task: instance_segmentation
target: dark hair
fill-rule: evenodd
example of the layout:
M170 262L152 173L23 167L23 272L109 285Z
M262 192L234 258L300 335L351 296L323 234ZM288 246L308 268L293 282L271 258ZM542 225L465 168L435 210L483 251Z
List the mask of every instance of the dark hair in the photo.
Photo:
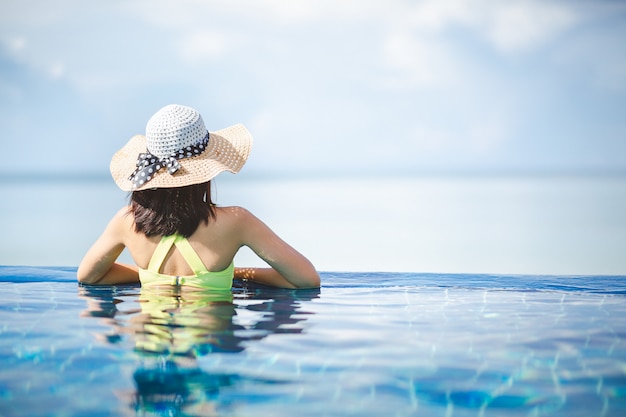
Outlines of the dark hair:
M161 235L168 236L177 233L187 237L193 234L201 222L208 223L210 219L215 218L215 208L211 200L211 181L182 187L170 188L162 188L134 191L130 194L130 206L129 211L134 217L135 231L143 233L147 236Z

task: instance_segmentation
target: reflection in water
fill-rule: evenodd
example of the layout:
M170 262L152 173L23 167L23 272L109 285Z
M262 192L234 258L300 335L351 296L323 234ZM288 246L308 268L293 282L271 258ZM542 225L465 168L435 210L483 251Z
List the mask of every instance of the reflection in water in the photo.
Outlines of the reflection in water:
M236 373L209 372L201 368L196 359L201 356L217 353L236 354L245 350L247 344L277 333L301 333L307 312L299 310L302 301L309 301L319 296L319 290L285 290L237 282L232 291L184 291L180 289L147 289L134 286L102 287L80 286L80 294L87 302L87 308L82 315L88 317L103 318L110 327L110 333L96 335L102 342L119 345L130 342L140 358L139 365L133 374L136 390L123 396L132 410L143 415L174 416L204 416L217 415L220 389L234 387L241 383L274 384L288 381L267 380L247 377ZM124 303L130 301L130 309Z

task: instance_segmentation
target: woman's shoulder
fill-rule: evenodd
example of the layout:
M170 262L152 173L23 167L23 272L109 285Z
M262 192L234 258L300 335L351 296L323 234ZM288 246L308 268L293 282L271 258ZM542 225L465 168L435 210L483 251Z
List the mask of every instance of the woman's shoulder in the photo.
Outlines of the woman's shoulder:
M250 215L251 214L249 210L243 207L239 206L216 206L215 209L218 214L234 216Z
M222 221L245 222L250 221L254 216L250 211L243 207L239 206L219 206L215 208L216 217L218 221Z
M133 222L133 217L131 213L130 208L129 206L125 206L121 208L120 208L114 215L112 219L113 221L121 223Z
M116 229L121 232L133 229L134 221L132 214L131 214L129 206L124 206L117 211L112 218L108 227Z
M126 205L126 206L121 207L116 213L114 217L117 218L124 218L129 217L130 213L130 206Z
M235 241L239 242L243 237L248 229L253 226L254 216L245 208L238 206L219 206L215 208L215 217L206 223L201 223L198 227L196 234L200 240L211 241L218 240L222 242L229 241Z

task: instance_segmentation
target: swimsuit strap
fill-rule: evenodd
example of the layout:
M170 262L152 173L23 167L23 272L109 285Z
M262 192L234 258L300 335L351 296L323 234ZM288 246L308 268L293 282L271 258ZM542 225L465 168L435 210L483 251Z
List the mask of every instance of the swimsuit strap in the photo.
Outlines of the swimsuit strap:
M177 248L181 254L193 271L196 277L198 276L209 273L203 262L200 258L187 239L183 236L177 235L175 242Z
M174 244L175 244L177 248L196 276L208 273L208 271L200 258L190 244L186 238L177 234L173 234L175 235L163 236L156 248L149 263L148 270L158 273L165 258Z
M147 270L158 273L165 258L169 252L176 239L176 235L171 235L169 236L163 236L161 240L157 246L150 260Z

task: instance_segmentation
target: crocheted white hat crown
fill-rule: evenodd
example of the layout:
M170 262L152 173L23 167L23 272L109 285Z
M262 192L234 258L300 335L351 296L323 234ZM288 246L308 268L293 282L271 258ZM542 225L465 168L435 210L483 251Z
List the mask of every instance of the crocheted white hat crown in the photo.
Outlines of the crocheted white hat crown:
M110 164L110 171L117 185L124 191L136 191L149 188L163 188L180 187L207 182L223 171L235 173L239 172L248 158L253 142L250 132L240 123L220 130L208 132L199 113L192 108L180 105L168 105L157 112L148 122L146 128L146 135L135 135L113 157Z
M190 107L174 104L164 107L152 116L147 123L146 128L146 142L147 150L152 154L160 158L164 158L181 149L197 144L205 138L208 133L201 116L196 110Z

